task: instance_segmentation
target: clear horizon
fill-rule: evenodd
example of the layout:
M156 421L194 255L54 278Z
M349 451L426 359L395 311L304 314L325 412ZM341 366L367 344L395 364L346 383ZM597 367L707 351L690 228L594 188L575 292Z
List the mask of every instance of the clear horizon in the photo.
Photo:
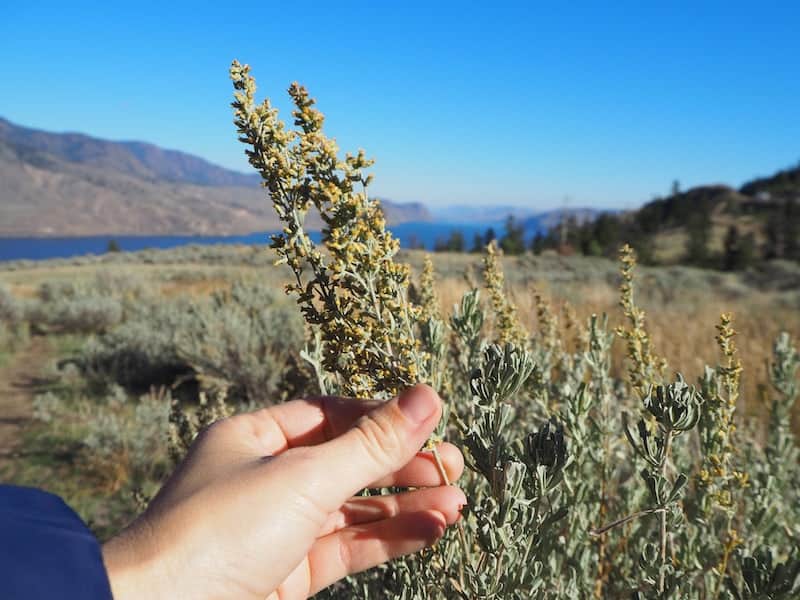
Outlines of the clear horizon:
M401 202L422 202L431 207L498 204L546 210L564 206L621 209L634 207L665 193L676 178L684 188L721 182L733 186L796 164L800 155L800 119L796 119L800 85L796 64L800 42L793 30L800 17L800 4L785 2L759 8L747 3L672 3L669 9L626 5L572 4L569 10L504 3L487 7L474 4L375 6L339 3L334 7L315 7L298 19L288 6L268 7L243 17L207 4L151 3L107 5L101 13L90 3L43 3L6 6L0 29L0 52L7 57L0 80L0 115L20 125L54 131L74 131L105 139L143 141L196 155L227 168L249 172L231 122L228 66L233 57L250 64L259 83L259 97L270 96L285 119L290 118L285 89L293 79L305 83L327 117L326 129L346 152L362 147L376 159L374 194Z

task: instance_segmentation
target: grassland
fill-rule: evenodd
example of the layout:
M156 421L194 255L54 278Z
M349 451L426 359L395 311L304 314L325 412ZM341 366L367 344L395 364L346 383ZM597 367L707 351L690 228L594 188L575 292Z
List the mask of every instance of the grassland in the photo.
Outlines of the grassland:
M112 254L93 258L0 264L0 290L6 290L7 322L0 331L0 367L8 385L14 378L17 401L24 404L12 447L0 461L2 480L44 487L64 496L103 537L121 526L137 511L136 491L151 493L171 467L165 443L170 402L196 403L199 392L210 383L224 381L234 403L242 409L313 390L313 383L297 358L304 334L294 306L282 295L286 272L273 266L271 251L249 247L217 246ZM735 275L682 267L641 268L638 275L637 300L645 310L656 353L666 358L672 371L680 371L690 380L718 361L715 326L721 312L733 312L744 369L740 416L759 423L766 364L775 336L783 330L800 339L800 266L772 261L757 269ZM536 293L547 299L557 316L564 345L575 345L571 313L581 322L593 313L608 313L612 324L620 323L617 264L610 260L548 255L509 257L504 262L509 292L525 324L537 328ZM480 283L480 256L439 253L433 257L440 281L440 300L447 313L473 281ZM20 369L31 366L30 350L35 348L37 372L18 383ZM619 339L615 345L615 372L624 372L623 346ZM417 273L421 267L423 253L413 252L404 255Z

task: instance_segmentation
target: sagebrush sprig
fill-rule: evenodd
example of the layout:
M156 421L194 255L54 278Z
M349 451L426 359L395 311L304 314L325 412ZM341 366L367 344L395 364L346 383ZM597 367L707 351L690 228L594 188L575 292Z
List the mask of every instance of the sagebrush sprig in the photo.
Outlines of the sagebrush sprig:
M631 246L626 245L621 248L619 255L621 266L620 304L628 321L628 327L620 325L616 330L617 334L625 340L629 365L628 370L631 386L638 395L642 395L646 392L647 388L660 382L666 367L666 360L657 357L654 353L651 340L645 326L645 312L635 303L633 282L635 268L637 264L636 254Z
M420 308L420 319L424 322L430 319L442 320L440 303L437 291L436 276L433 262L430 255L426 254L423 260L423 266L419 281L419 297L416 301Z
M676 381L666 386L652 386L643 400L643 406L658 425L657 433L653 433L644 418L637 422L637 435L633 435L626 422L625 434L634 450L647 464L640 474L649 492L651 506L636 514L643 515L659 513L659 546L647 544L643 547L644 556L649 557L644 563L644 581L652 586L659 598L665 598L674 593L680 584L681 574L667 556L668 523L679 526L682 519L682 513L678 506L684 487L688 481L687 473L668 474L668 468L675 439L696 427L700 418L700 410L703 400L694 388L687 385L681 376Z
M717 327L718 334L716 339L725 362L713 370L707 367L701 383L707 398L700 424L701 442L704 458L703 465L699 473L699 486L701 490L701 507L716 533L719 545L719 557L714 569L716 576L714 598L718 597L726 577L729 563L734 551L743 541L735 521L738 513L739 493L748 483L748 474L737 468L734 436L736 429L734 417L739 396L739 385L742 368L738 358L734 338L736 333L732 325L732 315L723 312ZM722 511L721 522L715 525L715 521L719 521L712 511Z
M233 61L230 72L234 87L234 121L250 162L261 174L277 214L284 224L283 232L273 236L272 246L294 274L295 282L286 289L295 295L306 320L321 330L323 346L323 362L326 369L339 375L344 392L353 395L395 395L404 387L427 379L415 330L420 317L419 309L407 302L409 267L393 260L400 246L385 226L385 219L377 201L370 199L366 191L372 178L363 173L372 163L362 151L339 160L336 143L323 133L324 117L303 87L294 83L288 90L294 105L295 130L287 131L269 100L255 104L255 83L248 66ZM313 205L324 221L323 238L326 254L316 246L304 228L305 217Z
M525 347L527 343L527 334L518 319L516 307L511 301L505 288L505 278L500 263L500 257L502 252L494 240L487 245L484 260L484 278L492 306L495 323L495 329L496 341L501 344L511 343L519 347Z

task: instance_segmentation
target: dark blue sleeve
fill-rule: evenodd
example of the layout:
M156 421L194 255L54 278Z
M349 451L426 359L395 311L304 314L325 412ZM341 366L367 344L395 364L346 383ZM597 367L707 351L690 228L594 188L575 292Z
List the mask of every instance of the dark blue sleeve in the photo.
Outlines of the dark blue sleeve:
M78 516L59 497L34 489L0 484L0 598L19 600L69 599L84 600L109 600L112 596L99 545L97 541Z

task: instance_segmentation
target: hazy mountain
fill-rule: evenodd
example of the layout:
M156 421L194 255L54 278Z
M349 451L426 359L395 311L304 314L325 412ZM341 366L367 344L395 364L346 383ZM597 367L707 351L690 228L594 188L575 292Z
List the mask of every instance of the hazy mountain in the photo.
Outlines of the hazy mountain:
M523 207L511 205L454 205L432 208L433 217L438 221L461 224L482 223L502 223L510 215L519 220L524 220L539 214L535 208Z
M52 133L18 126L0 118L0 236L59 235L67 236L112 234L125 235L161 235L184 234L226 235L278 229L280 225L258 182L260 177L223 168L192 155L140 142L113 142L75 133ZM389 224L427 220L431 216L421 204L401 204L385 201L383 205ZM319 218L309 217L309 229L320 228Z
M526 219L525 222L526 229L535 226L543 230L551 229L560 225L564 220L569 219L580 225L591 222L602 212L608 212L593 208L583 207L581 208L567 208L559 209L538 213L531 219Z

